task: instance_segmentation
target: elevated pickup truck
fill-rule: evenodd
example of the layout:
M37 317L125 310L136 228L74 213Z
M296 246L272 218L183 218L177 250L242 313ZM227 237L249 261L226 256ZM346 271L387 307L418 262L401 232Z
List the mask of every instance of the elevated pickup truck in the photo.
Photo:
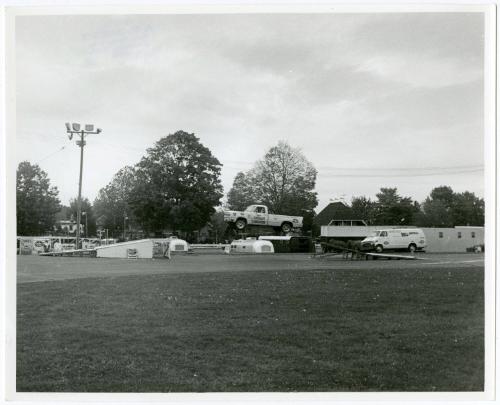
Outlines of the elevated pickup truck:
M303 217L282 215L269 214L268 209L265 205L251 205L243 211L224 211L224 221L233 224L237 230L243 230L248 225L254 225L269 226L279 228L285 233L289 233L294 229L302 228L303 221Z

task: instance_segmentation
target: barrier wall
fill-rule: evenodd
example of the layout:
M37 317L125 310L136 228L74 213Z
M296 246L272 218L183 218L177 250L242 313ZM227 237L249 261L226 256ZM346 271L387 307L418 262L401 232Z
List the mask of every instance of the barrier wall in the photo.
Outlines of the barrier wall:
M153 258L153 241L150 239L144 239L142 240L132 241L97 247L95 248L96 252L96 256L99 258L126 258L130 257L143 258Z

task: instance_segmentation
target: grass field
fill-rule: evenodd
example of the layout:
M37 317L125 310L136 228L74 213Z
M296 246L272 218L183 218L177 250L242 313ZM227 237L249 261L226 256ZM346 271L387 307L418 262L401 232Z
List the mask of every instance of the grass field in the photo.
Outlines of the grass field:
M483 267L467 265L426 265L422 262L407 264L403 262L316 262L303 257L304 266L293 267L285 256L275 255L268 266L262 258L250 257L237 261L223 256L177 257L168 262L114 260L115 270L96 259L74 258L18 258L18 269L28 272L38 265L46 281L27 278L17 286L17 391L100 392L339 391L483 391L484 346ZM60 275L61 265L82 270L69 278L50 276L51 272ZM239 270L209 271L226 266L234 260L232 267ZM205 270L190 273L194 262ZM85 277L86 267L92 276Z

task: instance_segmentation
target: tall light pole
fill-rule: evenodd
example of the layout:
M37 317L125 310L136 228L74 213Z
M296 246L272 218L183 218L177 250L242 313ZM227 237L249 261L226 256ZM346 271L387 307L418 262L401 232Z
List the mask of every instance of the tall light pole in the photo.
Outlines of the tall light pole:
M76 248L79 249L80 235L81 209L81 193L82 183L83 161L83 149L86 143L85 140L85 136L89 134L99 134L102 130L99 128L94 128L94 124L87 124L82 128L79 123L66 123L66 129L70 140L72 139L74 134L79 135L80 139L76 140L76 144L80 147L80 162L79 183L79 187L77 205L77 225L76 244Z

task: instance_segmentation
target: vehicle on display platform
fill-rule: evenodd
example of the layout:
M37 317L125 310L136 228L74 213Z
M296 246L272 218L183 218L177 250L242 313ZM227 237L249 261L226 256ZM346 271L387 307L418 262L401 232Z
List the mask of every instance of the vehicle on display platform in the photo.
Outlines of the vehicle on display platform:
M224 221L233 224L236 229L240 231L245 229L248 225L269 226L281 229L282 232L287 233L302 228L303 218L304 217L272 214L269 213L267 206L263 205L251 205L243 211L224 211Z
M367 251L375 251L379 254L385 250L406 250L410 252L422 251L427 247L425 233L421 229L415 228L408 228L406 229L382 229L372 232L372 234L361 241L361 249Z

